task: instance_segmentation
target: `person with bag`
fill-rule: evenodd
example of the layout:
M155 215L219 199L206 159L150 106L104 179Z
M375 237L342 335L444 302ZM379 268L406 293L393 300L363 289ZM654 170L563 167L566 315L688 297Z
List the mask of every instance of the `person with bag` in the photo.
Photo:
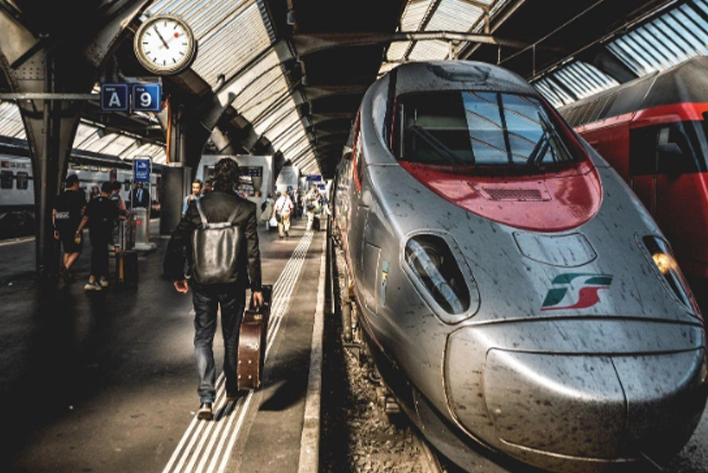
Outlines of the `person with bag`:
M275 213L278 224L279 238L289 238L290 223L290 218L294 209L294 205L286 190L282 191L281 195L275 203L274 208Z
M320 211L320 195L316 185L312 184L309 190L305 196L305 204L307 215L307 219L306 231L311 231L313 227L316 216Z
M213 407L216 396L216 372L213 351L213 340L217 326L217 308L221 309L221 321L225 352L223 365L227 401L237 400L237 362L240 327L246 305L246 288L250 286L253 305L259 307L263 305L263 294L261 288L261 265L256 216L256 204L238 196L235 189L239 179L239 166L232 158L224 158L216 163L213 179L213 191L191 202L185 215L171 235L163 265L164 275L172 280L176 291L186 294L191 287L195 315L194 324L195 330L194 341L196 364L199 377L198 393L200 405L197 415L199 419L209 420L213 418ZM190 267L189 274L185 275L185 267Z

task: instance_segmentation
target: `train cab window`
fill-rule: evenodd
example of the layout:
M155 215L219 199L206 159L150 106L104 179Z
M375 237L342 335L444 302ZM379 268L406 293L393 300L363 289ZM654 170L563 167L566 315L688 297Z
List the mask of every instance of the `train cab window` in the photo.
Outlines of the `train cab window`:
M131 189L131 185L129 180L124 180L123 187L124 187L124 191L129 192Z
M529 167L573 161L574 157L569 151L539 100L529 96L491 92L464 91L460 92L435 92L405 95L399 98L397 122L399 130L394 140L394 147L399 159L423 164L475 166L525 166Z
M16 178L16 188L20 190L24 190L28 189L29 180L29 176L27 172L18 172Z
M3 189L12 189L13 187L13 172L11 171L0 171L0 188Z

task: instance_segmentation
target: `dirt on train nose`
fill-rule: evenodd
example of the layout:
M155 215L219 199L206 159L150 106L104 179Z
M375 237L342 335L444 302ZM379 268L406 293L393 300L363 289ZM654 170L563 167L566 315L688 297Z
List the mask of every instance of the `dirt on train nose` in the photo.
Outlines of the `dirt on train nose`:
M620 464L637 462L643 455L658 461L674 454L684 446L699 423L706 401L706 354L702 348L685 346L683 351L638 354L589 352L581 353L553 353L540 350L525 350L523 344L515 349L488 347L483 366L475 372L464 368L470 349L481 349L480 342L489 340L489 332L483 336L470 327L454 335L448 348L446 386L448 403L452 414L464 428L495 447L521 460L550 470L567 468L568 462L594 466L587 471L612 471ZM691 346L692 336L684 340ZM527 339L535 337L526 332ZM681 343L676 339L673 348Z

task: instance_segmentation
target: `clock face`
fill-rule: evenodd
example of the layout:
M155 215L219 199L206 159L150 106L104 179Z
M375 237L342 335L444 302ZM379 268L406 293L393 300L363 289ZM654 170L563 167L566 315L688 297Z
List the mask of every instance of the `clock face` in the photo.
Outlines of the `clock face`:
M176 74L191 65L195 56L196 44L192 31L186 23L179 18L168 15L160 15L149 19L142 24L136 33L134 47L137 58L144 67L155 74Z

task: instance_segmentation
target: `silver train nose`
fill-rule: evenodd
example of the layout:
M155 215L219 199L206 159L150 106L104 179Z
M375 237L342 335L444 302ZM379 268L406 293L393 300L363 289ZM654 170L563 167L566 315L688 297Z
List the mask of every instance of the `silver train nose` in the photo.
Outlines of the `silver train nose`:
M603 355L530 352L496 348L487 349L483 368L472 375L465 380L459 375L470 353L464 354L467 343L451 343L448 350L446 387L450 412L464 428L491 445L523 460L550 469L565 462L612 463L632 462L644 455L657 461L675 453L689 440L697 426L705 406L706 394L706 356L703 350L695 348L680 352L642 355L621 354Z

